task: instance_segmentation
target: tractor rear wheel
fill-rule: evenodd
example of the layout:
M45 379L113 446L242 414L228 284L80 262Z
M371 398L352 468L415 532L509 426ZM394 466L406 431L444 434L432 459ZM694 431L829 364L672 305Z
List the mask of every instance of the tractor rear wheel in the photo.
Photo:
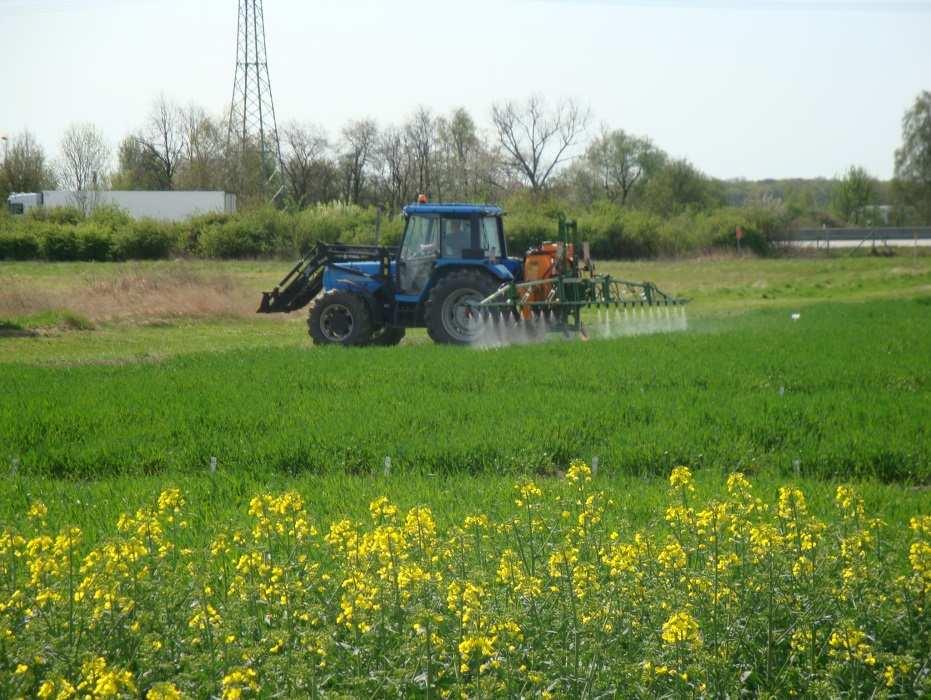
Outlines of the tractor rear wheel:
M473 305L490 295L498 289L498 283L487 273L477 270L455 270L439 280L431 292L425 308L425 318L428 334L436 343L466 345L479 339L483 332L483 322Z
M372 324L369 309L364 299L357 295L349 292L334 290L316 298L308 315L308 325L309 333L315 345L331 345L356 346L368 344L372 336Z
M370 342L373 346L393 346L399 344L405 335L405 329L396 327L384 326L373 331Z

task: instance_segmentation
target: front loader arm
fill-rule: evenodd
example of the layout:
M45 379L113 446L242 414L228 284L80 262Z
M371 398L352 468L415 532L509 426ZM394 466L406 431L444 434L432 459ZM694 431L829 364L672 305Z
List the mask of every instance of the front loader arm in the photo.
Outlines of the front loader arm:
M288 273L271 292L262 292L262 299L257 313L268 313L289 312L301 309L311 302L323 288L323 277L327 266L340 262L363 261L381 261L383 275L388 278L391 258L397 254L394 248L378 246L360 246L320 243L316 244Z

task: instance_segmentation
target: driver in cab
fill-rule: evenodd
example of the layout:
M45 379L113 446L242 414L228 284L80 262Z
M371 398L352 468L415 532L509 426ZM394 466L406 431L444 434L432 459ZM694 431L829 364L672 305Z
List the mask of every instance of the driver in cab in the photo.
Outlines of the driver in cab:
M444 221L446 230L443 239L442 256L448 258L462 258L464 250L471 247L471 222L467 219L449 219Z

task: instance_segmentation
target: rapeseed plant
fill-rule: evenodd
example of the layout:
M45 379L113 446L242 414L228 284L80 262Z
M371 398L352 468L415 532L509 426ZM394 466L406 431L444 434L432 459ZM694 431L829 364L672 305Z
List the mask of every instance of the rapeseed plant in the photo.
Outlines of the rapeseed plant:
M691 470L677 466L669 476L669 502L648 531L625 527L587 464L573 460L562 479L544 482L524 479L515 486L513 509L502 514L477 513L444 528L426 503L403 510L384 496L371 501L367 519L319 522L298 493L258 493L248 504L246 524L216 525L197 540L182 491L166 488L151 506L120 516L108 538L92 542L78 527L49 528L50 510L40 501L29 501L20 527L0 527L0 696L52 698L228 698L333 695L523 696L568 697L607 693L633 697L759 695L920 697L931 692L928 668L931 582L931 515L915 517L901 535L870 516L854 488L838 486L831 517L816 513L799 487L785 485L771 502L756 494L746 474L731 473L719 498L700 503Z

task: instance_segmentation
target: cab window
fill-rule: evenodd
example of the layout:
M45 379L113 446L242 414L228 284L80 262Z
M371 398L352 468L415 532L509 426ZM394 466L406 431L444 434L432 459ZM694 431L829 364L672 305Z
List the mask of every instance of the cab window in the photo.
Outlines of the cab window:
M404 238L403 247L401 253L401 258L407 260L421 258L436 257L439 252L438 242L439 238L438 225L439 221L436 217L420 216L412 216L408 221L406 234Z
M498 258L503 256L498 218L493 216L484 216L480 218L480 240L479 245L485 252L487 258Z
M473 248L472 241L472 223L470 218L445 218L441 220L442 232L442 242L441 255L445 258L463 258L465 250Z

